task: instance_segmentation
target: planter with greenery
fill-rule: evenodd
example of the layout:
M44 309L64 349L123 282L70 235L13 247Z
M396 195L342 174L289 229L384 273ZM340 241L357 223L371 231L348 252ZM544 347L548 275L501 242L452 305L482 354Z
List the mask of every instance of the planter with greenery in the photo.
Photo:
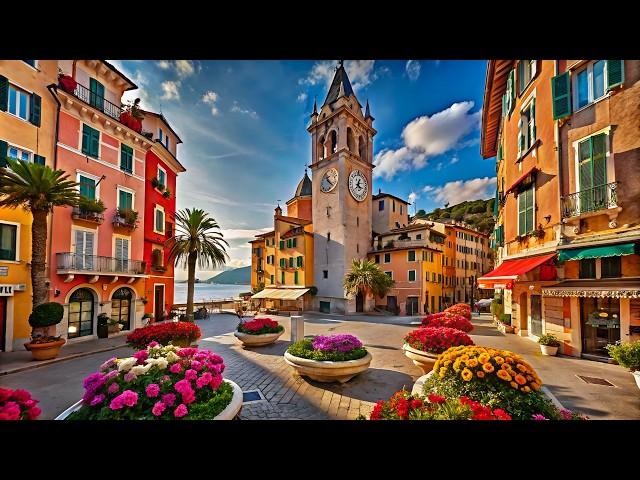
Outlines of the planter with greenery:
M145 349L150 343L155 341L163 345L171 344L181 346L187 346L196 341L201 335L201 331L199 326L191 322L165 322L163 323L156 323L145 327L137 328L127 336L127 342L132 348L139 349Z
M445 311L446 312L441 312L427 315L422 320L421 325L427 327L444 327L457 329L467 333L473 330L473 325L468 319L462 316L450 313Z
M138 224L138 212L134 210L126 208L118 208L117 213L114 217L113 222L114 226L120 226L128 228L133 229L137 228Z
M362 342L353 335L346 334L328 335L320 335L313 338L306 338L292 344L284 354L285 362L294 368L299 375L307 376L313 380L324 383L335 382L345 383L355 376L367 370L373 357L363 346Z
M162 192L165 190L166 186L160 182L157 178L158 177L153 177L151 180L151 182L152 186Z
M538 342L540 345L541 351L543 355L555 356L561 343L555 335L551 334L544 334L539 337Z
M123 330L124 326L121 322L116 319L109 317L104 313L100 313L99 317L102 316L107 317L106 322L108 326L108 330L109 334L119 333Z
M514 333L514 328L511 324L511 315L502 313L499 318L498 325L498 329L503 333Z
M619 341L615 344L610 344L605 347L612 358L621 366L630 370L630 371L634 376L638 388L640 388L640 340L633 342L624 342Z
M403 349L407 357L426 374L432 370L435 363L441 353L453 346L466 345L473 345L471 338L464 332L455 328L441 327L428 327L422 327L410 332L404 338L404 342Z
M103 213L106 208L101 200L90 199L81 195L80 197L78 206L73 209L72 218L77 219L86 220L100 224L103 223L104 219Z
M164 198L169 199L171 198L171 191L167 188L162 194Z
M64 310L61 304L54 302L45 302L35 307L29 317L29 324L33 329L31 341L24 344L25 348L31 352L34 360L49 360L57 357L60 349L67 341L59 336L50 335L55 332L55 326L61 322L64 314Z
M233 334L246 346L261 346L273 343L284 333L284 327L277 322L269 318L256 318L245 322L241 321L237 327L237 331Z

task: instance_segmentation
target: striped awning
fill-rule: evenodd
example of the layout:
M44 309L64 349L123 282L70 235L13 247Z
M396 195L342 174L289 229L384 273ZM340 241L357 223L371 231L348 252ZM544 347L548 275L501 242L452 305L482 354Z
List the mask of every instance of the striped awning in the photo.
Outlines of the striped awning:
M309 288L297 289L272 289L266 288L251 297L251 299L271 299L292 300L296 300L310 290Z

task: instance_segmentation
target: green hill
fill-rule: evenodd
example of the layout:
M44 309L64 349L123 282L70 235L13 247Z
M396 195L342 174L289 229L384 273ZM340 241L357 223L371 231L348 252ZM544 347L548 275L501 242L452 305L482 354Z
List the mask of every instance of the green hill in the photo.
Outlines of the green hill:
M222 272L219 274L206 280L206 283L225 284L238 284L249 285L251 282L251 266L246 266Z
M422 209L417 212L415 218L425 218L429 220L436 220L451 219L459 221L464 221L481 232L489 234L493 231L494 226L493 211L495 199L466 201L456 205L445 208L437 208L428 214Z

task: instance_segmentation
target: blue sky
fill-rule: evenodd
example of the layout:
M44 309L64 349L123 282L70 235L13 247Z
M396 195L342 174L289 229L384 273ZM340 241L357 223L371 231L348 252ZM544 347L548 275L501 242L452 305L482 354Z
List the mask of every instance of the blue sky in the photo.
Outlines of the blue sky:
M304 172L304 166L310 162L310 137L306 130L315 96L319 105L323 102L337 61L213 61L166 60L162 61L112 61L141 88L126 94L126 98L140 97L144 108L162 112L184 141L178 148L178 157L188 170L178 178L177 208L198 206L210 212L220 224L230 244L231 266L242 266L250 263L249 239L272 226L273 209L278 201L287 202ZM374 140L374 193L379 189L415 201L418 209L430 210L448 203L492 197L495 189L495 163L481 158L479 151L480 121L486 61L391 60L345 60L345 67L361 105L369 101L377 134ZM201 279L211 272L200 272Z

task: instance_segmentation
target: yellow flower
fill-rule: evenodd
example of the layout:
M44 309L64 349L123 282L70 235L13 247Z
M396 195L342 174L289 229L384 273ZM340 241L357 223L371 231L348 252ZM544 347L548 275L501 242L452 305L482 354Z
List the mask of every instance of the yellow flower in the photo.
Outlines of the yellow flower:
M465 361L467 361L469 359L469 355L468 354L464 354L460 356L460 360Z
M473 375L473 373L468 368L464 368L461 374L462 379L466 381L470 381L472 379Z
M515 363L514 359L509 357L506 357L505 360L507 363L511 364Z
M518 373L515 377L515 381L520 385L525 385L527 381L526 382L526 378L523 375L519 374Z
M495 356L494 359L494 360L496 363L496 364L500 365L504 364L505 361L503 357L499 356Z
M506 363L503 363L500 368L501 368L501 369L506 371L511 369L510 365Z
M485 373L482 371L480 370L476 372L476 374L478 377L479 378L483 378L485 377Z
M443 367L439 369L439 377L443 379L447 371L447 369Z
M510 381L510 385L515 389L518 389L518 384L516 382L512 381L511 383Z
M466 363L467 366L473 368L477 366L479 361L474 358L470 358Z
M539 384L535 382L531 382L530 385L530 386L533 390L538 391L540 387L540 385Z
M460 365L461 365L461 361L460 359L456 359L454 363L453 362L453 367L456 372L459 372L461 368Z
M491 358L489 354L487 353L483 353L478 356L478 361L483 364L488 362L490 359Z
M519 363L516 366L516 367L520 372L524 372L523 373L527 371L527 368L523 365Z
M494 372L495 368L491 363L487 362L482 365L483 370L487 373L491 373Z
M523 392L528 393L531 391L530 387L528 386L524 386L522 389Z
M506 370L499 370L497 373L498 378L508 382L512 381L512 377L510 376Z

